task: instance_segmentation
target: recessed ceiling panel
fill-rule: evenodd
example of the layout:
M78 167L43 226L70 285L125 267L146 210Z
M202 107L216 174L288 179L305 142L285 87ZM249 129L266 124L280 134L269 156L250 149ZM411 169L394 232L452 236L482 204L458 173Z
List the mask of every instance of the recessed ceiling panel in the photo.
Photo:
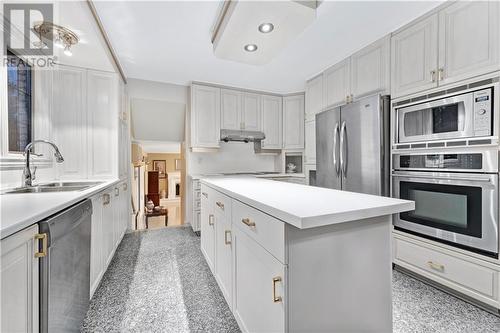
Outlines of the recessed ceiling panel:
M225 8L215 29L213 39L214 50L216 57L254 65L262 65L268 63L313 22L316 16L316 11L314 7L300 2L290 1L230 1Z

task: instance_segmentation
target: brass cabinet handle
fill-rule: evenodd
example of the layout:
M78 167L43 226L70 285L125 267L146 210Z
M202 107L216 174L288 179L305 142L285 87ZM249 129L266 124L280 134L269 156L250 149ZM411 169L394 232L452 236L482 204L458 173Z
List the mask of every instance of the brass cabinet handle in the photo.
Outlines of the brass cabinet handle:
M35 257L38 258L45 257L47 254L47 233L39 233L34 235L34 237L36 241L41 240L42 242L42 250L41 252L37 250L37 252L35 252ZM37 245L38 247L38 243L37 241Z
M283 301L281 296L276 296L276 283L282 281L282 278L278 276L279 277L275 277L272 279L273 283L273 302L276 303Z
M110 202L110 194L107 194L107 193L103 195L103 205L108 205Z
M435 263L432 261L428 261L427 264L429 267L435 270L437 270L443 272L445 268L444 265L436 263Z
M120 191L118 187L115 187L115 197L120 195L119 194Z
M216 205L221 209L224 210L224 204L223 203L218 201L217 203L216 201Z
M436 82L436 72L435 70L431 70L430 72L431 76L431 82Z
M252 221L248 218L244 218L240 221L246 225L250 227L254 227L256 225L255 222Z
M442 81L444 78L444 68L439 68L438 73L438 81Z
M225 230L224 241L226 245L230 245L232 242L231 243L231 239L230 237L228 241L227 236L230 235L231 235L231 230Z
M214 223L213 219L214 215L210 214L209 217L209 225L212 226L214 225Z

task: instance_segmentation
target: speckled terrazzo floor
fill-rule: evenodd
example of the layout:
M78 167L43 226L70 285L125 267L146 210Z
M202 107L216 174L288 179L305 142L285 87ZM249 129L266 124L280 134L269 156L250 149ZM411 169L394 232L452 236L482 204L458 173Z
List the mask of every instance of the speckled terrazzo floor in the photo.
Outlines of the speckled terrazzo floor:
M239 332L238 326L225 301L200 251L200 238L195 235L189 227L175 227L126 234L116 253L114 258L92 300L86 317L82 326L82 332ZM400 272L394 271L393 284L394 332L400 333L431 332L463 333L482 332L500 332L500 318L493 315Z

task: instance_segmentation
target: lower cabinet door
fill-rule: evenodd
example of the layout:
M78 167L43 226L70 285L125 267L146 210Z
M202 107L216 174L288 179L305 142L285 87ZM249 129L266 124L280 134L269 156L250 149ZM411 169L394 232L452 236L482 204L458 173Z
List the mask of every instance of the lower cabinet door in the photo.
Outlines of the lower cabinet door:
M91 220L91 254L90 277L90 296L92 297L94 292L96 289L101 277L103 273L103 265L102 261L103 257L102 255L103 249L103 239L102 216L102 195L96 195L91 199L93 208Z
M234 271L234 294L233 313L243 331L250 332L285 332L285 308L287 300L285 293L286 273L285 266L252 239L236 227L233 231Z
M114 220L113 203L114 195L113 191L109 192L105 192L102 197L102 217L103 243L102 260L103 270L105 271L112 257L114 246Z
M37 242L34 239L38 231L38 225L36 224L5 238L0 241L0 279L1 283L0 314L0 332L39 332L39 260L35 256Z
M230 214L228 219L224 214L217 211L216 208L215 215L215 256L216 258L215 275L221 290L230 308L232 309L232 236Z
M201 201L201 222L200 220L201 228L201 249L204 255L208 265L214 274L215 262L215 251L214 247L215 237L215 218L214 218L211 205L212 201L208 197L212 193L204 192L203 191Z

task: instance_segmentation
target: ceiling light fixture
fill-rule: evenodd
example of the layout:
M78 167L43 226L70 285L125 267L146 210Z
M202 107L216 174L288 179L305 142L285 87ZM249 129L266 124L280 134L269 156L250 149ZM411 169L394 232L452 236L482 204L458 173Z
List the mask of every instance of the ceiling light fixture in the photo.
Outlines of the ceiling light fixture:
M254 52L258 49L257 45L253 44L248 44L244 46L244 50L248 52Z
M69 29L55 24L47 21L45 21L36 23L33 27L33 30L37 33L43 45L45 45L43 39L48 40L53 42L53 45L59 48L64 49L64 54L68 56L72 55L71 47L79 42L79 38L74 32Z
M262 33L269 33L273 31L274 29L274 25L271 23L263 23L259 25L258 30Z

